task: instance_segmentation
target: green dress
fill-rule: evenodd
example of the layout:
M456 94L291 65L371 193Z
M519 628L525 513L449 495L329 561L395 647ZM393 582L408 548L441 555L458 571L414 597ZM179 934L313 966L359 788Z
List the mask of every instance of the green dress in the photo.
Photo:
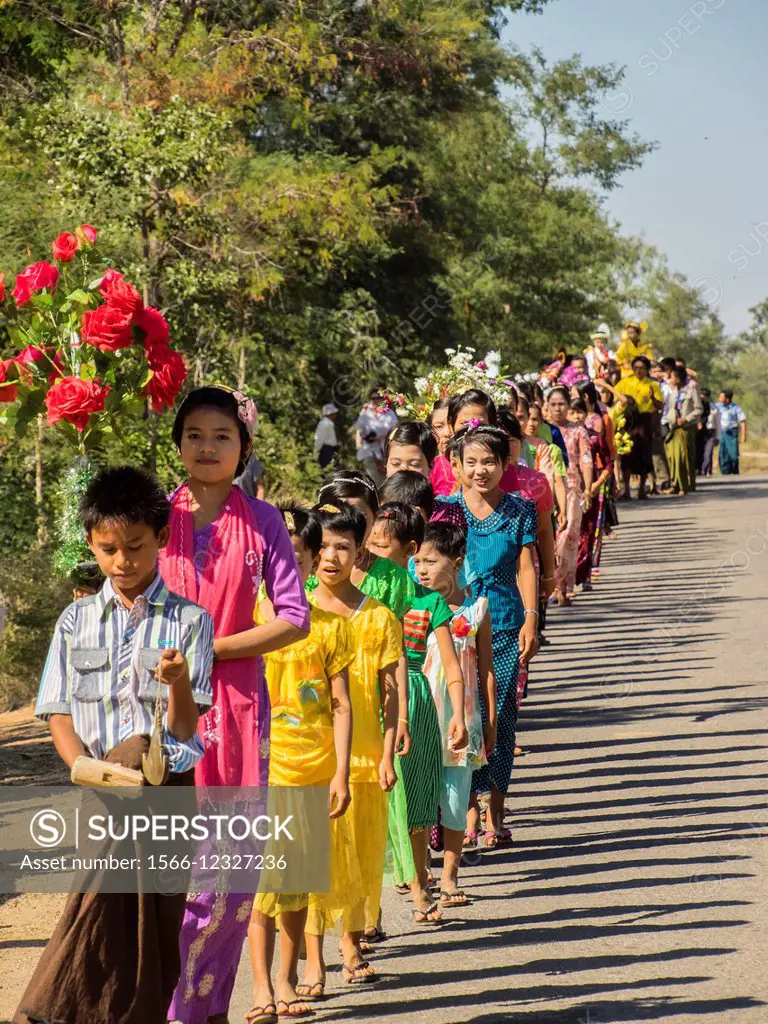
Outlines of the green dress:
M415 876L409 832L430 828L437 824L443 761L442 742L437 712L428 681L422 671L426 656L428 636L439 626L451 622L452 613L445 599L439 593L415 584L416 594L403 620L404 643L408 666L410 751L408 755L399 758L397 764L398 781L390 795L389 834L395 880L399 883L412 881Z
M415 596L417 586L406 569L387 559L377 555L362 581L356 585L361 592L380 601L401 621L410 607ZM312 576L307 580L306 589L309 593L317 587L317 578Z

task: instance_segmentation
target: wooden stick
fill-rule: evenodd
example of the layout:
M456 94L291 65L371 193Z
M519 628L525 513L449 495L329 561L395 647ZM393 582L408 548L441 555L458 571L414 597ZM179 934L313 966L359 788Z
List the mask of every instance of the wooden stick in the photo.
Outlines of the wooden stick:
M132 786L136 787L144 785L144 775L140 770L130 769L119 764L104 761L81 755L76 758L71 769L71 782L88 787L103 788Z

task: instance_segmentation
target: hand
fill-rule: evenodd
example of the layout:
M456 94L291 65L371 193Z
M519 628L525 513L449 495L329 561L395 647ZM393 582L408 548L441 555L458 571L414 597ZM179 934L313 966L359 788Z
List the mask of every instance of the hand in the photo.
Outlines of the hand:
M591 486L590 492L593 497L598 494L602 485L600 482L596 481Z
M483 728L484 741L486 754L489 758L496 746L497 729L496 722L486 723Z
M564 509L558 512L557 521L559 531L560 530L564 529L567 523L567 513Z
M335 819L343 816L349 806L351 799L347 778L342 774L337 774L331 781L329 790L330 800L330 818Z
M409 726L406 722L398 721L395 742L395 753L401 756L405 756L409 753L411 746L411 739L409 730Z
M554 592L555 588L554 574L551 578L542 578L540 582L540 592L543 599L548 600Z
M463 716L459 717L455 715L451 719L448 726L448 745L450 750L455 751L459 751L466 747L468 738L466 726Z
M585 510L590 508L592 504L592 494L591 489L584 491L582 500L583 500L585 506Z
M379 780L381 788L386 792L390 792L394 787L397 781L397 776L394 764L391 757L385 756L380 763L379 768Z
M525 623L520 631L519 638L519 645L520 659L524 664L533 659L536 653L538 645L537 628L537 620L535 616L527 616Z
M188 666L184 655L174 647L163 651L154 672L157 681L170 686L174 686L185 681L189 682Z

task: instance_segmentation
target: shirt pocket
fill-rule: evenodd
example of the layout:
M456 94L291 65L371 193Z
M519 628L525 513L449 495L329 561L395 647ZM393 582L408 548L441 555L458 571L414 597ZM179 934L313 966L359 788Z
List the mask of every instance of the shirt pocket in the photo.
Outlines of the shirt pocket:
M163 649L146 647L142 647L139 652L138 667L138 697L140 701L149 704L153 707L157 700L160 686L154 675L155 669L163 653ZM163 707L167 706L167 687L163 699Z
M81 648L71 650L71 661L73 669L72 678L72 696L79 701L90 702L102 699L109 690L108 678L109 674L109 651L104 648Z

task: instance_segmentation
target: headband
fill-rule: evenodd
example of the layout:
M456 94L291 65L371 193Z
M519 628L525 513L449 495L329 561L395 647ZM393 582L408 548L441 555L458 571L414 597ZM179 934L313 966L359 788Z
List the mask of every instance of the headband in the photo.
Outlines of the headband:
M328 484L324 485L321 489L320 493L325 490L333 486L337 483L352 484L362 484L370 491L377 493L377 490L374 484L362 477L349 477L335 476Z

